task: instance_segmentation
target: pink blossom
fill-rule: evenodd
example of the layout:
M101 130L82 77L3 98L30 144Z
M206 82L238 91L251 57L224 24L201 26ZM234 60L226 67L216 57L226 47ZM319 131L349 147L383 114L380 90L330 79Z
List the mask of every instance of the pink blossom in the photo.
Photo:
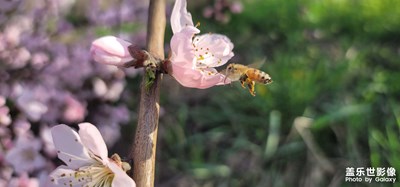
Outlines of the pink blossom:
M120 66L122 66L133 59L130 54L127 47L131 45L132 44L128 42L119 38L112 36L104 36L92 42L92 45L90 50L92 56L94 60L100 63L111 65Z
M243 11L243 7L241 2L240 1L237 1L233 2L230 6L230 8L231 12L237 14L242 12Z
M63 113L63 118L68 121L71 122L79 122L83 120L85 116L86 112L86 105L80 102L72 96L71 95L67 95L65 99L65 109Z
M114 81L110 83L107 84L105 81L99 78L95 78L92 82L93 82L93 90L96 95L106 100L115 101L119 99L123 91L125 86L125 82L121 81Z
M2 96L0 96L0 125L4 125L6 126L10 124L11 122L11 116L9 114L9 109L5 104L5 98Z
M203 11L203 16L207 18L213 17L212 16L214 13L214 9L211 7L206 7Z
M18 15L20 16L11 17L9 22L6 26L4 30L5 37L8 44L12 46L17 46L20 44L21 36L24 32L31 31L33 26L33 18L29 16L22 15Z
M16 104L19 109L31 120L35 122L39 121L41 119L42 115L46 113L48 111L48 107L46 105L45 100L48 98L45 98L46 91L45 89L41 87L33 88L25 87L19 84L15 85L15 86L13 91L16 97Z
M7 162L12 165L16 173L21 173L34 171L35 169L39 169L45 166L45 160L43 156L39 152L42 147L40 140L34 138L27 133L26 134L19 136L14 147L7 153L5 158Z
M21 116L19 116L13 123L13 129L14 133L18 136L22 136L30 132L31 128L31 124L25 117Z
M8 187L39 187L39 180L36 178L29 178L28 174L26 172L19 177L13 177L9 182Z
M25 67L30 59L31 59L31 54L26 48L22 47L15 50L13 50L11 54L9 54L13 59L10 65L11 68L17 69Z
M12 134L11 130L9 128L2 126L0 126L0 145L1 143L2 147L0 147L0 163L3 162L4 156L4 149L11 149L13 147ZM0 174L1 176L1 172L0 170Z
M39 69L41 68L49 62L49 57L46 53L42 52L37 52L32 55L31 63L35 68Z
M205 89L216 85L222 85L231 82L225 76L217 72L215 68L224 64L234 56L233 50L233 45L227 36L216 34L207 34L196 36L201 31L195 27L192 20L191 14L187 12L186 5L187 4L186 0L176 0L171 16L171 26L174 33L170 43L172 55L170 59L172 71L171 75L181 84L186 87Z
M79 134L66 125L57 125L51 129L54 143L57 150L58 156L66 165L60 166L50 174L50 179L53 184L57 186L65 186L66 183L69 186L103 186L110 187L123 186L136 187L135 183L125 172L121 167L120 161L108 158L108 151L104 141L100 133L96 127L89 123L81 123L79 126Z

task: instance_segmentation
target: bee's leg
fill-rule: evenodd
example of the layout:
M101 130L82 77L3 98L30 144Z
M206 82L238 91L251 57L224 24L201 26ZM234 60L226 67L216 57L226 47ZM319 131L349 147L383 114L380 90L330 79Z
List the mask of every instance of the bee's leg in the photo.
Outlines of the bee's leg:
M245 84L244 86L245 82L245 81L240 80L240 81L242 88L245 88Z
M245 87L244 83L248 83L247 79L248 79L247 75L245 74L241 76L240 79L239 78L242 88L246 88Z
M246 80L247 84L247 85L249 89L250 94L253 96L255 96L255 81L253 81L249 79Z

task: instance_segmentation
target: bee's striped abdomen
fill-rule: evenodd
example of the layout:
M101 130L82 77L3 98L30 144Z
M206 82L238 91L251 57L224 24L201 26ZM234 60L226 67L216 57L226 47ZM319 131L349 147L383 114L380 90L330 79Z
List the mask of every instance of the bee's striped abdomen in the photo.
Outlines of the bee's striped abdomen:
M271 82L272 82L271 77L266 73L257 69L251 68L249 68L246 73L246 74L248 77L250 79L260 83L267 84Z

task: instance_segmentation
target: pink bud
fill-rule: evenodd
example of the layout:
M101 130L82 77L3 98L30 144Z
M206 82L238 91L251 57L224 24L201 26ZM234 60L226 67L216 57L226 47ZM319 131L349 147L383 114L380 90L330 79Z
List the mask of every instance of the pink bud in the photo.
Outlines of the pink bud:
M235 2L233 2L230 6L230 11L235 14L241 13L243 11L243 7L241 3L242 2L237 1Z
M128 46L132 45L132 44L126 41L116 37L112 36L106 36L98 39L92 42L92 45L90 50L92 56L94 60L100 63L111 65L119 66L123 66L126 62L133 60L128 50Z

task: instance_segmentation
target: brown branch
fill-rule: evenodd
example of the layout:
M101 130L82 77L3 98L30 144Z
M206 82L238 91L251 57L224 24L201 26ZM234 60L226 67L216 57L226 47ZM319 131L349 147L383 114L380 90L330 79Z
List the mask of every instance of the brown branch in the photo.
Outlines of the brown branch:
M146 77L143 78L141 86L141 96L138 122L134 142L134 147L130 157L134 160L133 180L134 179L138 187L154 187L155 161L159 113L159 88L162 74L156 73L156 77L154 82L151 86L146 88ZM147 37L147 49L150 54L159 59L164 59L164 36L166 20L165 15L165 0L150 0Z

